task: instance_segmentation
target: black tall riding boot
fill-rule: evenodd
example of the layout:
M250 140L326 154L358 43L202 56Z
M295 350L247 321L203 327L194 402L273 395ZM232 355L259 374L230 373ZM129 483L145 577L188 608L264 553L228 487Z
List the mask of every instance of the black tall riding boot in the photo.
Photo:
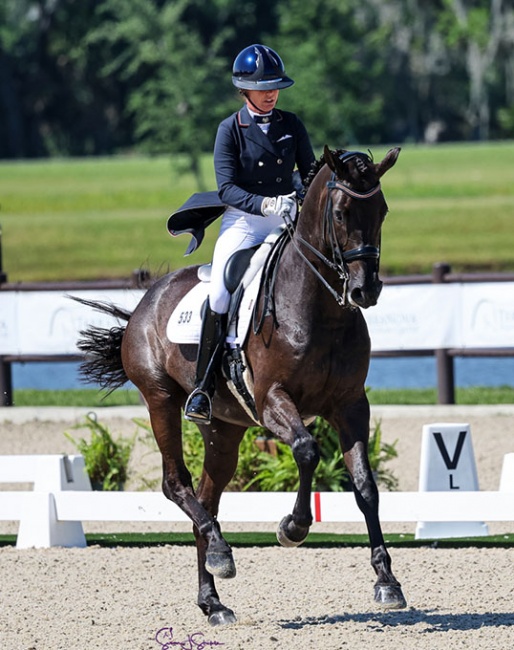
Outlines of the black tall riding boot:
M226 336L227 314L220 314L211 310L207 300L203 317L200 343L198 352L195 385L196 387L187 400L184 409L184 417L188 420L199 423L209 424L212 416L212 398L214 391L214 374L217 368L223 349L224 340Z

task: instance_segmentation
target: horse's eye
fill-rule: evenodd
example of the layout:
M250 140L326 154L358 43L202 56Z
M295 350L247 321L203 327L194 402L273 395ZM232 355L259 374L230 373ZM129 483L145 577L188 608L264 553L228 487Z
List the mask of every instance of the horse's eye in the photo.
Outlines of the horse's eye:
M333 212L335 213L335 217L338 222L342 222L343 220L343 214L341 210L339 209L337 209Z

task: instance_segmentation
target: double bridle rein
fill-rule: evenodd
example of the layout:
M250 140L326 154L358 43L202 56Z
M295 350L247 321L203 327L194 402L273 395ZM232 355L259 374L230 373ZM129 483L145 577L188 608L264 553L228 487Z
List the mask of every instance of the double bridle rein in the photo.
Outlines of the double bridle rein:
M259 318L256 309L253 313L253 330L256 335L261 329L266 315L272 315L276 324L276 317L274 309L274 288L278 263L285 245L289 241L303 260L334 298L339 306L343 307L346 303L347 297L347 289L350 277L348 264L357 260L369 258L374 259L380 259L380 249L371 245L365 245L346 251L342 251L336 236L332 207L332 191L340 191L352 199L361 200L369 199L382 190L379 182L369 190L365 192L360 192L352 189L337 179L334 172L327 184L328 196L323 217L323 224L324 236L331 249L331 259L325 256L317 249L304 239L298 235L291 214L284 215L287 236L280 237L276 247L268 258L262 277L259 292L264 294L264 304ZM306 247L320 260L328 267L336 272L343 283L343 289L340 294L330 285L303 252L300 248L300 244ZM355 157L356 165L361 171L365 163L358 158L354 152L347 152L340 160L347 160Z
M328 191L328 196L323 217L323 228L325 240L329 244L331 251L331 260L325 256L308 242L297 234L295 239L293 236L295 229L291 218L285 217L286 226L290 240L298 253L332 295L340 306L344 306L346 302L346 296L349 277L348 263L367 258L380 259L380 248L370 245L365 245L346 251L342 251L336 236L332 209L333 203L331 193L335 190L341 191L352 199L363 200L369 199L382 190L379 182L367 192L360 192L352 189L338 180L333 172L331 178L326 184ZM300 249L298 243L302 244L318 257L326 266L337 272L339 278L343 283L343 290L340 294L330 285Z

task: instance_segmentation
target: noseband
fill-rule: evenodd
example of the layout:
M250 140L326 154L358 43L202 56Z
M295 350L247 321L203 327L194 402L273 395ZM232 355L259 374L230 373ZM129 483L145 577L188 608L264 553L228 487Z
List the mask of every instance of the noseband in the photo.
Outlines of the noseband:
M330 181L327 182L327 187L329 191L323 219L324 227L325 237L329 236L329 243L332 249L332 257L334 261L338 261L343 265L347 263L362 259L370 258L379 259L380 255L380 251L377 247L369 245L364 245L347 251L341 252L335 233L332 209L333 202L331 192L338 189L351 198L359 200L365 200L370 198L382 190L379 182L367 192L359 192L338 181L333 173Z

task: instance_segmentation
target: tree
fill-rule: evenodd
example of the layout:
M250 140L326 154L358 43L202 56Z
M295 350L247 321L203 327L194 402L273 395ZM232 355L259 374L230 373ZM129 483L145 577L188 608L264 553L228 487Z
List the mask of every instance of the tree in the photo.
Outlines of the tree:
M507 10L505 0L443 0L446 10L442 15L442 26L450 45L464 48L464 59L469 80L469 100L466 114L467 120L475 137L481 140L488 140L490 123L489 87L493 79L493 67L505 35L504 25L507 21Z
M217 124L227 111L227 99L230 95L230 79L226 72L227 64L220 51L225 39L225 33L222 29L205 44L199 34L188 25L184 15L195 4L190 0L162 3L145 0L111 0L102 7L103 23L90 35L90 42L104 42L109 44L111 55L109 63L104 66L103 75L122 78L131 87L126 107L135 122L135 138L144 150L154 153L184 153L189 163L189 167L196 177L200 191L205 189L200 163L201 153L212 149Z
M306 3L302 0L293 0L287 3L281 3L279 8L280 22L279 36L272 40L285 62L286 70L297 82L297 86L282 95L280 101L285 108L290 106L299 113L305 122L314 144L319 147L326 143L338 147L357 142L373 143L381 138L383 99L378 81L384 70L372 17L360 1L354 0L316 0Z

